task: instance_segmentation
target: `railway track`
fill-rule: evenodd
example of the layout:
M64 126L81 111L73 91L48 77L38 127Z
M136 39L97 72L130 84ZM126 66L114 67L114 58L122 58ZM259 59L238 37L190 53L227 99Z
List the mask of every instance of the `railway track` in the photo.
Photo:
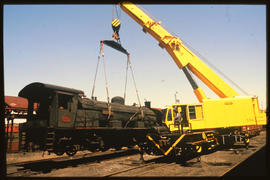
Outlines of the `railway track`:
M106 174L100 177L161 177L176 177L199 176L226 176L231 175L234 171L239 165L243 164L243 160L236 163L232 161L212 161L214 160L207 161L204 157L203 161L200 161L196 158L190 158L189 160L180 162L175 161L171 161L165 158L161 157L162 158L153 159L149 161L144 164L133 167L120 170L112 173ZM238 151L232 150L221 150L218 152L224 152L230 154L234 154L235 159L240 156L238 155L247 151L244 146L236 150ZM253 154L248 155L247 159L256 155L255 154L265 147L265 145L255 151ZM211 155L213 159L214 154L209 154L209 158ZM238 175L235 172L234 175ZM264 174L259 174L262 175Z
M157 164L158 161L167 160L167 158L166 158L162 156L163 157L159 157L149 160L143 162L145 163L140 164L138 163L136 167L126 168L128 169L121 170L111 173L103 175L102 177L109 177L116 176L120 175L124 173L130 173L131 171L145 168L150 167L150 168L154 168L155 166L159 167L164 165L162 164Z
M126 156L139 153L138 152L138 150L131 148L126 150L110 151L103 152L89 153L83 154L70 157L68 156L63 156L48 158L47 159L33 160L20 162L8 163L7 166L7 176L29 176L42 173L47 173L54 169L59 169L69 167L76 167L82 164L86 164L103 161L116 158L123 156Z
M137 150L134 148L128 148L130 149L118 150L114 150L102 152L89 152L81 154L77 154L74 156L60 156L48 157L44 159L40 159L30 160L21 161L17 162L18 161L12 162L7 163L7 165L20 165L33 163L44 162L52 160L58 161L73 160L84 158L97 157L102 157L114 155L120 155L126 153L131 153L131 154L136 152L137 154ZM29 154L31 154L30 152Z
M205 154L200 157L200 161L195 157L190 157L186 159L169 159L162 156L157 157L149 155L144 155L145 163L141 164L139 160L140 155L136 152L124 155L115 155L112 157L104 155L99 158L81 157L76 160L53 160L49 162L43 162L36 165L33 163L31 168L27 168L27 166L23 166L19 173L15 174L10 174L10 176L22 176L45 177L150 177L163 177L212 176L222 176L230 174L240 164L250 157L254 156L255 153L265 147L265 137L266 133L262 132L260 136L255 137L251 139L249 149L246 149L244 145L237 144L230 148L220 148L213 152ZM52 167L46 169L47 166Z
M143 176L143 175L152 171L154 171L158 168L173 166L176 164L172 162L170 163L157 163L157 161L164 160L166 161L167 159L163 157L158 157L160 158L153 159L149 161L135 167L133 167L126 169L115 172L108 174L107 174L101 177L106 177L121 176L125 176L129 175L129 176L133 174L135 177L138 176Z

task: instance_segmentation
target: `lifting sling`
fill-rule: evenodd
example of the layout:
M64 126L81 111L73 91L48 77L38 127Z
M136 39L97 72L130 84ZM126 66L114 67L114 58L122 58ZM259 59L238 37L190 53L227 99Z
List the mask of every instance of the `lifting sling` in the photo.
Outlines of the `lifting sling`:
M108 112L108 116L107 119L110 119L112 113L111 112L111 107L109 94L108 83L106 73L105 59L104 57L103 42L102 40L100 43L100 49L98 55L98 61L95 74L93 86L92 91L92 99L94 99L94 95L95 85L96 79L98 68L98 67L100 60L100 56L102 55L103 64L104 70L105 83L106 87L107 99Z
M109 114L108 115L108 119L109 119L112 113L111 110L111 106L110 101L108 84L106 75L106 71L105 60L104 55L103 44L105 44L113 48L114 49L119 51L127 55L127 59L126 74L125 84L124 101L126 97L126 91L127 77L127 73L128 67L130 68L132 76L133 81L135 88L141 114L141 119L145 118L144 117L144 115L140 100L135 80L133 71L130 60L130 55L127 50L122 47L121 44L118 43L112 40L103 40L101 41L100 42L100 47L98 55L98 61L95 74L93 87L92 90L92 99L94 99L94 94L96 78L99 64L100 60L100 56L102 55L102 58L104 67L104 71L106 88L107 96L108 110Z

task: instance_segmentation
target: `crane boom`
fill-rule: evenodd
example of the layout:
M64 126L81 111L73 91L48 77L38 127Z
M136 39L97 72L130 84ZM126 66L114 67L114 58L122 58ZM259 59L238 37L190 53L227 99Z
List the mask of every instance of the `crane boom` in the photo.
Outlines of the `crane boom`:
M205 64L193 53L184 45L178 37L173 36L166 30L161 26L161 22L156 22L145 13L139 8L135 5L129 2L121 2L120 5L121 9L129 15L133 19L139 24L143 27L143 31L147 32L153 36L159 43L161 47L166 49L180 69L186 67L195 75L205 84L216 94L221 98L239 96L239 94L233 89L212 70ZM195 95L196 95L200 102L206 98L201 88L199 88L194 90Z

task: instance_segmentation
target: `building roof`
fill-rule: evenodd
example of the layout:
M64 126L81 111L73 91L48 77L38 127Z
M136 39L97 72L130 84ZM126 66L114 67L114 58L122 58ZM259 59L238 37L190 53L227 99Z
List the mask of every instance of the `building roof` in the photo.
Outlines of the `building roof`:
M28 100L24 98L20 97L10 96L5 96L5 103L8 107L12 108L27 109L28 107Z
M25 98L13 96L5 96L5 105L9 108L11 109L26 110L28 109L28 100ZM34 111L37 107L37 104L35 102L34 107Z

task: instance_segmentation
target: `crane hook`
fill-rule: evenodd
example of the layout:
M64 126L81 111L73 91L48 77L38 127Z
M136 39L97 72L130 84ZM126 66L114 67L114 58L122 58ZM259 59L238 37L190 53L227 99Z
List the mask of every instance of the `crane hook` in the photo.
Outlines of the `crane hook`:
M116 18L116 19L113 20L112 23L113 34L112 35L112 39L116 39L119 44L120 42L119 30L120 28L120 20Z

